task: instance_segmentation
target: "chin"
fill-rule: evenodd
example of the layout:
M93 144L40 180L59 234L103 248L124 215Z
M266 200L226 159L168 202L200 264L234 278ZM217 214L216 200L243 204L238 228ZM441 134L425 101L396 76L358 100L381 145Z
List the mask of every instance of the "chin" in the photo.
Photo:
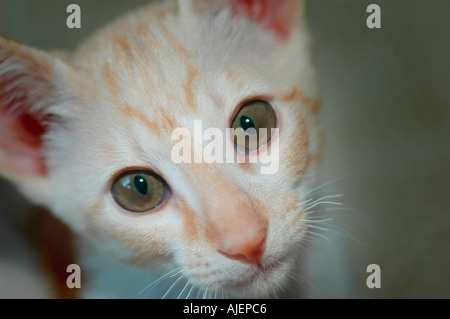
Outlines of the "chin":
M259 265L239 265L229 270L218 271L214 276L210 275L205 276L200 280L196 282L197 286L206 290L219 292L230 298L276 298L278 293L285 287L294 263L290 261L284 261L271 264Z
M243 298L275 298L286 284L292 265L286 262L278 264L265 266L260 266L252 273L250 273L244 277L242 282L238 283L231 287L229 291L231 295Z

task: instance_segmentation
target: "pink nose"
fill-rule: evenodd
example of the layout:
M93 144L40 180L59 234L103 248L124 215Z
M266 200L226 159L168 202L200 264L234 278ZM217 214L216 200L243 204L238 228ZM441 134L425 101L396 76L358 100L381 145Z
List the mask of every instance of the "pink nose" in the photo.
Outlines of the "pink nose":
M227 257L231 259L237 260L249 264L260 264L263 255L265 250L265 245L267 229L264 225L260 227L256 227L245 232L245 234L240 234L228 239L221 243L218 251Z

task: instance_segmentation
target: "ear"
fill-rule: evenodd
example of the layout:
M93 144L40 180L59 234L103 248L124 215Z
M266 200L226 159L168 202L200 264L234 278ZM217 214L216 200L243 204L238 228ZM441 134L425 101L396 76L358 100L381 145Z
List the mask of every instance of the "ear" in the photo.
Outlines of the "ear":
M57 83L55 74L58 64L64 64L47 54L15 43L0 37L0 174L15 177L41 177L47 175L47 169L44 148L43 138L49 127L53 117L50 111L50 107L56 104L59 96L56 83Z
M300 7L302 4L302 0L231 0L233 14L238 15L245 15L253 19L261 24L263 28L271 30L275 32L282 39L288 38L292 30L296 25L300 16Z
M232 14L235 16L246 16L260 24L264 29L273 31L281 40L285 40L290 36L291 32L298 24L300 18L303 0L177 0L179 11L189 11L192 7L202 10L207 9L208 12L215 12L225 7L231 7Z

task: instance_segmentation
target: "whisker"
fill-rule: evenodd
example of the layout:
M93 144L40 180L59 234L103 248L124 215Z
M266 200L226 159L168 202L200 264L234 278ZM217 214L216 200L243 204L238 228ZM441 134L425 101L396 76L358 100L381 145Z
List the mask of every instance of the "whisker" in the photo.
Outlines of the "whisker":
M190 285L192 286L187 295L185 299L189 299L189 297L191 294L194 288L194 285Z
M139 292L138 295L142 294L144 291L152 287L153 287L174 273L178 274L180 272L182 267L178 267L174 269L163 275L151 283Z
M181 296L185 290L188 286L190 282L190 280L188 280L184 287L181 291L177 298L178 299L180 299Z
M330 181L324 183L312 189L306 193L301 196L300 199L307 197L309 195L315 191L321 189L321 188L334 183L354 175L360 174L360 172L356 172L354 173L350 173L339 177Z
M165 298L170 292L177 283L182 279L183 279L183 276L180 276L169 288L166 293L165 293L161 299L165 299Z
M318 205L324 204L337 205L342 205L344 204L339 202L325 201L320 201L322 202L318 202L311 206L309 206L306 210L305 208L305 212L306 212L310 211L308 210L315 207Z
M308 230L310 231L306 231L304 236L306 236L306 234L310 234L313 235L318 236L330 242L332 242L332 240L326 236L322 234ZM315 239L314 237L313 239Z
M367 244L359 240L355 237L352 234L336 225L331 224L327 225L330 226L330 230L342 235L345 237L350 239L363 246L368 249L373 249Z
M332 230L327 228L314 225L308 225L308 227L314 228L320 230L329 232L327 231L331 231Z
M331 231L344 236L344 237L348 238L365 247L369 249L371 249L371 247L367 244L357 239L352 235L348 232L337 226L332 224L328 224L326 225L330 227L329 228L313 225L309 224L308 227L328 232L329 231Z
M324 208L323 211L351 211L356 212L357 210L353 208L345 207L331 207L327 208Z
M329 218L325 219L316 219L318 220L310 219L302 219L302 221L305 221L307 223L322 223L332 221L335 219L333 218Z
M320 198L315 200L310 204L312 205L316 203L317 202L327 199L338 198L344 196L344 194L340 193L341 194L336 194L323 196ZM309 200L301 202L299 205L302 205L307 202L313 199L309 199Z

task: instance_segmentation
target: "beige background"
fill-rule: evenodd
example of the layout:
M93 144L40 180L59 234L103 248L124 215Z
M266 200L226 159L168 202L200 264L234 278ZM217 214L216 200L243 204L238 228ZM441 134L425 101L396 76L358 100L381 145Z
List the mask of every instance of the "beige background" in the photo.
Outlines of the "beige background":
M307 278L313 288L309 297L366 297L385 298L450 297L450 38L450 1L376 1L382 9L382 29L370 30L365 25L367 5L375 1L327 1L313 0L308 2L308 15L315 44L315 63L320 73L323 96L322 118L327 140L323 173L320 182L343 178L322 188L324 195L344 192L343 203L354 210L331 212L336 216L335 224L352 235L364 245L331 231L325 233L333 242L319 239L308 260L318 271L308 273ZM77 0L0 0L0 35L43 49L72 48L96 28L125 10L143 4L147 1ZM46 296L32 282L40 280L39 275L34 273L37 264L30 245L21 235L27 234L25 205L5 182L0 182L0 297ZM69 30L65 27L66 5L76 3L82 7L82 30ZM373 263L380 265L382 273L382 289L367 289L366 284L366 266Z

